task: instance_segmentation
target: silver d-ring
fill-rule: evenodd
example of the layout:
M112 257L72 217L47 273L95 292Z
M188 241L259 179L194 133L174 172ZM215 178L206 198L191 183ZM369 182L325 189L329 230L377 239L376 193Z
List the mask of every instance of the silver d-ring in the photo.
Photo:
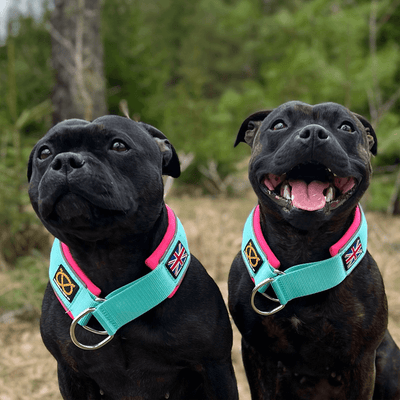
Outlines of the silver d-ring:
M251 299L251 305L254 311L261 315L266 316L268 316L276 313L283 309L286 305L282 304L271 311L262 311L258 309L255 305L254 299L256 294L261 287L273 282L275 278L269 278L256 285L252 292ZM273 301L278 302L280 303L279 299L274 299L269 296L262 293L265 297Z
M108 335L108 332L106 330L102 331L97 330L89 327L87 326L82 326L83 328L92 333L99 335ZM97 302L105 302L106 300L102 298L96 297L95 300Z
M75 331L77 323L85 316L90 313L96 310L96 308L88 308L82 312L76 317L74 319L70 327L70 336L73 343L78 347L85 350L94 350L98 349L102 347L113 339L114 335L110 335L105 339L99 343L95 345L84 345L78 341L75 335ZM93 333L99 334L100 335L104 335L109 334L105 331L98 331L90 328L86 329Z

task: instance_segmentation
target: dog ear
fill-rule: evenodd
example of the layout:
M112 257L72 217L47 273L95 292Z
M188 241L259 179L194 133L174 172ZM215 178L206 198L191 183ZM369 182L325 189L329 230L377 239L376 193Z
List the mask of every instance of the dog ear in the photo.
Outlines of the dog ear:
M353 113L355 116L362 124L365 128L367 133L367 136L371 153L375 156L377 155L377 139L376 134L372 126L368 120L359 114Z
M242 124L237 135L236 140L234 146L235 147L241 142L247 143L251 148L253 143L255 136L262 122L273 110L263 110L265 111L260 111L251 115L247 118L245 120Z
M180 169L180 164L178 156L173 146L162 132L156 128L148 124L142 122L138 122L154 139L159 147L163 158L162 166L163 164L163 175L168 175L174 178L179 177L181 172Z

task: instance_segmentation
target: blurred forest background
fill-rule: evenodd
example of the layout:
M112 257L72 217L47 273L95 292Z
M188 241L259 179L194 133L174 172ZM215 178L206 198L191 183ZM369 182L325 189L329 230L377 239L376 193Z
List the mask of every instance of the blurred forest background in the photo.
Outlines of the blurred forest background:
M250 113L296 99L313 104L325 101L336 101L371 120L379 138L378 155L374 160L374 180L365 201L366 209L399 214L400 161L400 0L115 0L43 0L40 16L19 12L17 1L7 21L7 31L0 48L0 193L0 270L11 270L16 274L30 267L31 276L38 276L42 266L32 260L42 257L40 251L48 250L48 241L39 221L30 209L27 193L26 166L32 146L55 122L72 117L91 119L106 113L122 114L120 110L127 106L131 117L154 125L163 131L179 151L194 154L194 160L179 180L178 191L184 192L189 187L191 192L216 195L238 196L246 185L246 160L250 150L244 145L233 150L234 139L241 123ZM10 305L0 292L0 308L16 307L15 297ZM40 297L46 280L35 279Z

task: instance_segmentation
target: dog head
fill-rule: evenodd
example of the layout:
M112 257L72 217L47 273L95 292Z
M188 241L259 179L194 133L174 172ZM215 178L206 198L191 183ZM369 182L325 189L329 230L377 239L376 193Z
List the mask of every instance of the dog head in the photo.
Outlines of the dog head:
M249 168L249 178L261 204L265 204L271 212L279 213L284 219L297 228L307 230L322 224L341 210L354 208L368 187L371 173L371 155L377 155L377 139L371 124L363 117L336 103L324 103L313 106L301 102L293 101L284 104L273 110L261 111L250 116L243 122L236 139L235 146L242 141L251 146L252 152Z
M103 239L122 228L137 233L145 232L154 224L154 220L160 214L163 201L163 190L162 173L177 178L180 174L180 164L175 150L163 133L150 125L117 116L103 116L91 122L75 119L67 120L56 125L37 143L31 153L28 166L29 195L33 208L47 229L62 241L67 241L71 236L86 240L94 240Z

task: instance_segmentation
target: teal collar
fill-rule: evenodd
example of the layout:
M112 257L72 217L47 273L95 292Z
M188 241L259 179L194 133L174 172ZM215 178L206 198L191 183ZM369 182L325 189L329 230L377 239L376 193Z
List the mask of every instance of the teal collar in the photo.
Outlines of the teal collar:
M168 226L165 236L157 248L145 262L152 271L140 278L112 292L104 298L100 298L101 290L93 284L76 263L66 245L55 238L50 257L49 279L55 294L68 314L73 320L70 331L72 341L80 348L90 350L100 348L111 340L118 329L124 325L150 310L168 298L174 295L184 277L190 262L190 254L184 229L181 223L172 210L167 205L168 217ZM95 346L88 346L78 342L75 336L75 330L77 323L93 333L109 336L104 340ZM95 317L105 330L98 331L86 326L91 316Z
M330 248L331 258L322 261L296 265L289 268L283 272L279 270L280 263L267 244L261 232L259 205L252 211L245 224L242 243L242 257L249 273L255 285L251 298L251 302L254 310L261 315L271 315L281 310L290 300L328 290L340 284L357 266L367 252L367 223L361 207L357 205L354 221L344 236ZM255 306L254 299L257 292L262 294L269 299L281 304L271 311L261 311ZM276 295L275 299L264 293L271 284Z

